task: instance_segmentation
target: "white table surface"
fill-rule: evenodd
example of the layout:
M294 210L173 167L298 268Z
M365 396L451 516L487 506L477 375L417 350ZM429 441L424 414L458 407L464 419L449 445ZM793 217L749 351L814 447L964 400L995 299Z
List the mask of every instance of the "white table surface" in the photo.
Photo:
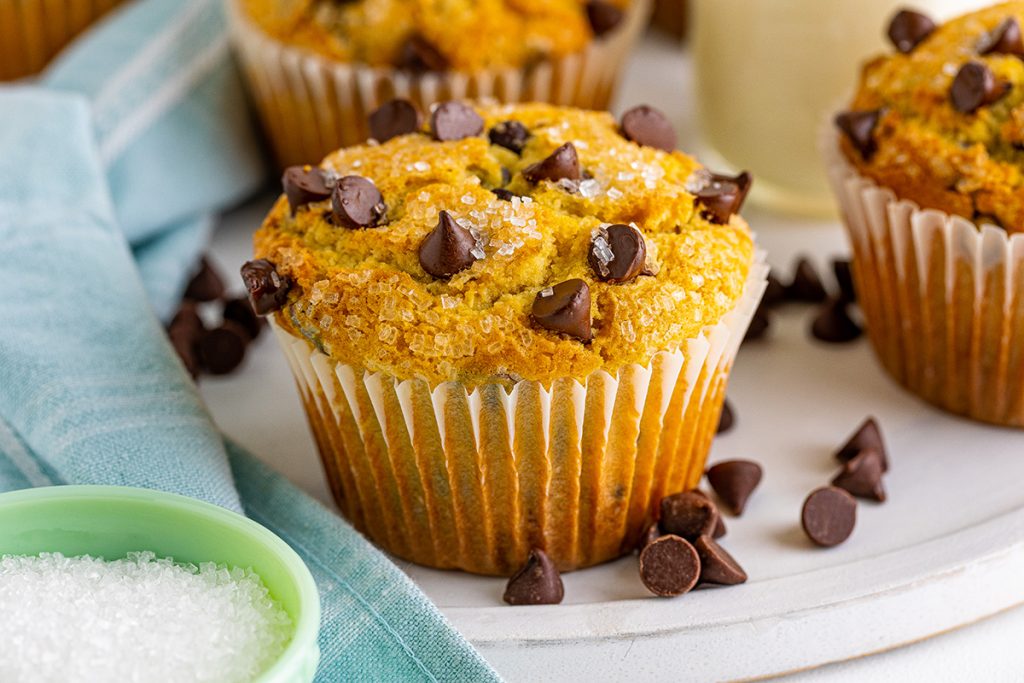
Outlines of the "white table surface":
M287 368L269 335L264 335L254 346L241 372L228 378L205 378L200 388L219 426L313 495L331 506L317 457L299 402L293 393L276 391L291 384ZM1016 608L974 625L909 646L878 655L824 667L789 677L796 681L929 680L933 681L1020 680L1024 677L1024 609ZM665 110L676 122L684 148L692 147L696 137L689 105L689 65L685 54L667 42L650 39L632 61L620 100L625 103L650 102ZM812 252L820 259L847 251L837 223L789 218L752 210L747 217L757 231L761 245L769 251L769 261L785 270L796 252ZM213 243L214 259L226 273L234 274L249 254L248 237L269 204L269 198L261 198L227 216ZM511 679L517 679L515 658L502 657L498 669ZM736 383L756 381L743 374L742 354L734 379ZM790 313L780 322L789 329L803 324ZM851 353L868 354L866 343ZM420 580L424 573L411 568L412 575ZM745 411L738 409L741 430ZM524 648L523 659L531 656Z

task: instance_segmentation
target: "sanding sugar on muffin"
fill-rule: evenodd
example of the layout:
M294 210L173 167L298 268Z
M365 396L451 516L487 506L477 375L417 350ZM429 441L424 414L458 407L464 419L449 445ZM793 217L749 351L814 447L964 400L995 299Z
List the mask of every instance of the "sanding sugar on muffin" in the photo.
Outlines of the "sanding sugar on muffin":
M1024 2L1007 2L938 25L924 15L907 9L894 15L887 30L894 50L865 64L850 106L835 117L836 131L825 144L831 176L854 250L853 275L874 347L887 370L911 391L950 411L997 424L1024 426L1024 259L1024 41L1021 34Z
M521 565L532 548L542 548L562 570L595 564L631 551L663 495L696 486L715 430L733 357L763 289L765 275L748 228L737 213L749 186L750 176L718 177L675 148L675 135L664 116L649 107L634 107L618 121L608 114L540 104L479 106L454 101L442 103L426 118L406 117L410 102L390 102L375 120L384 141L338 150L317 166L293 166L284 173L285 192L255 236L255 260L242 269L255 306L271 316L293 368L339 505L355 524L388 551L423 564L507 575Z
M369 133L365 123L368 113L395 96L408 98L424 109L438 101L463 97L490 98L503 102L535 101L602 109L608 105L629 49L644 28L651 0L487 0L444 2L433 0L354 0L343 4L329 0L231 0L233 34L259 110L280 161L292 164L319 158L335 148L361 143Z

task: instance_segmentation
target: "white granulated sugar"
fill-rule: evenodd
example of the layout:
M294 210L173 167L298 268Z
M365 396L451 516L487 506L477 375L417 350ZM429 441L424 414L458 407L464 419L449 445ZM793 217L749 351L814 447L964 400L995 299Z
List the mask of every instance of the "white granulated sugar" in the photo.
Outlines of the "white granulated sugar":
M0 678L5 683L81 683L99 681L170 681L196 683L241 683L253 680L280 656L293 634L293 624L285 611L270 597L260 578L251 571L206 562L198 567L157 558L152 552L140 552L112 562L87 556L69 558L57 553L43 553L39 557L5 556L0 560Z
M540 297L545 298L552 296L554 292L553 288L548 287L540 291Z
M610 187L606 193L609 198L613 200L617 200L622 198L624 196L622 191L615 187Z
M419 172L425 172L429 171L431 167L429 163L422 161L418 161L413 164L413 169Z
M601 184L595 179L585 179L579 183L578 190L581 195L586 198L592 198L597 196L601 190Z
M476 201L473 195L467 193L461 197L461 202L466 205L475 205Z

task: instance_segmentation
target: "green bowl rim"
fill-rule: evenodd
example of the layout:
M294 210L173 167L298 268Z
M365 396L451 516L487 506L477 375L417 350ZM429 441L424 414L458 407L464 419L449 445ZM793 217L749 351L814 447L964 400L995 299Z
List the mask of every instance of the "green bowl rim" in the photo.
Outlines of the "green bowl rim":
M135 487L107 485L55 485L0 493L0 512L6 507L43 500L107 500L116 499L148 503L193 512L213 523L240 530L280 557L288 568L297 585L301 609L292 640L274 664L260 675L253 683L271 680L291 670L299 670L303 665L311 648L319 649L317 641L321 616L319 593L314 580L304 561L286 542L258 522L222 507L190 497L158 490Z

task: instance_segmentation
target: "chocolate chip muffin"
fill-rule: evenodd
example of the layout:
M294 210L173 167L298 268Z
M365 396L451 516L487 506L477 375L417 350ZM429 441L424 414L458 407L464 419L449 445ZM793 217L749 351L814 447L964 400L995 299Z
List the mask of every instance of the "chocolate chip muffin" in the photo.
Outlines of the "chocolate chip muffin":
M292 164L319 158L336 147L360 143L370 134L364 123L368 113L398 94L424 108L436 102L469 95L506 102L530 100L592 108L606 108L626 54L648 18L650 0L488 0L444 2L433 0L357 0L341 3L330 0L232 0L234 34L261 113L281 161Z
M960 17L940 26L923 14L905 10L893 17L887 30L894 50L866 64L849 108L835 116L836 132L826 143L832 179L854 247L853 274L874 346L889 372L912 391L947 410L986 421L1024 427L1024 361L1020 350L1024 335L1024 182L1024 43L1021 32L1024 2L1008 2Z
M491 574L510 574L537 547L564 570L606 561L632 549L662 496L696 485L715 429L731 362L763 288L765 275L748 228L737 214L751 178L714 175L675 148L675 135L665 117L651 107L635 107L617 121L608 114L538 104L477 106L449 100L422 118L408 101L394 101L372 116L376 142L333 152L318 166L291 166L283 176L285 192L255 236L255 258L242 270L256 309L271 316L296 375L339 505L355 524L392 553L425 564Z

